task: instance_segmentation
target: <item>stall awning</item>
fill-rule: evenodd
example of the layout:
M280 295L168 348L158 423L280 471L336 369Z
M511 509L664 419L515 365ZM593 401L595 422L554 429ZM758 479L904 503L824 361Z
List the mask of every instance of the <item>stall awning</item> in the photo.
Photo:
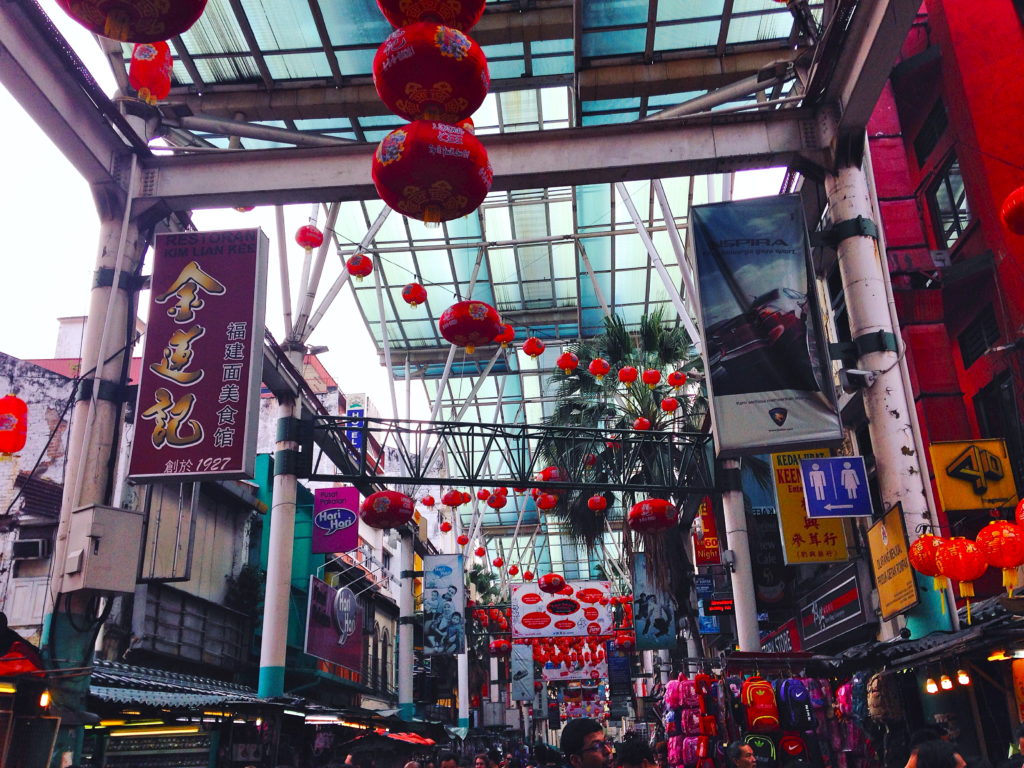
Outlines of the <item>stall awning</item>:
M177 707L186 708L218 705L227 702L259 703L263 701L252 688L222 681L163 670L139 667L115 662L98 661L93 671L89 693L98 699L125 704L135 704L162 707Z

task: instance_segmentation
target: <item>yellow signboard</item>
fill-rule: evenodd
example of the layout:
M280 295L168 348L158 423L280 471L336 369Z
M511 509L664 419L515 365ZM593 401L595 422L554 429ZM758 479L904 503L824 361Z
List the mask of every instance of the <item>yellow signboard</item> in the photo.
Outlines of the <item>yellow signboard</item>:
M908 554L908 547L901 503L897 504L868 530L868 537L872 566L879 597L882 619L887 620L917 604L918 596L915 581Z
M799 462L805 458L821 458L830 456L828 450L807 450L772 454L772 467L776 493L779 522L786 565L828 562L841 562L849 560L844 520L840 518L807 518Z
M1005 442L1001 439L978 439L978 440L930 443L930 451L937 485L943 507L947 510L979 510L1014 505L1018 499Z

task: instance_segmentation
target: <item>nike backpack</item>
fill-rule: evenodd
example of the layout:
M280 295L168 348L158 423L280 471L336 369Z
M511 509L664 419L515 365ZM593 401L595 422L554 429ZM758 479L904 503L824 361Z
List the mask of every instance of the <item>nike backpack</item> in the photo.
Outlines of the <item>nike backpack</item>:
M779 704L782 724L785 728L797 731L803 731L813 729L816 723L810 699L810 694L803 680L799 678L790 678L782 681L780 689L781 694Z

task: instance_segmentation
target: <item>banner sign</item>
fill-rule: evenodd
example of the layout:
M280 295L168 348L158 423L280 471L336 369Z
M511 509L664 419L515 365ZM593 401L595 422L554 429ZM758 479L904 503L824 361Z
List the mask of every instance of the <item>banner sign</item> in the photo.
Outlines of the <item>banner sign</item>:
M157 235L145 347L141 364L129 477L137 481L253 478L261 376L268 239L258 228L245 230Z
M789 653L801 651L803 647L798 625L795 619L789 619L772 632L761 639L761 651L767 653Z
M312 575L310 580L304 653L344 668L355 674L357 683L362 667L363 637L363 611L354 593L347 586L336 589Z
M873 517L873 508L863 456L842 456L844 457L804 459L799 463L808 518L859 517Z
M715 580L713 576L709 575L695 575L693 578L694 589L698 599L708 599L714 594L715 588Z
M454 655L465 651L465 629L464 612L465 604L463 555L429 555L423 557L423 608L424 612L423 635L424 655Z
M702 635L717 634L721 633L719 616L704 616L702 615L697 617L698 625L698 633Z
M312 554L333 554L353 551L358 545L358 512L360 497L358 490L349 486L334 488L319 488L314 490L313 527L312 536Z
M844 562L850 559L846 538L844 520L839 518L813 519L807 516L800 470L800 459L828 457L828 451L818 450L772 454L772 465L777 499L778 519L782 537L785 560L788 565L827 562Z
M693 535L693 546L696 566L721 565L721 550L716 518L710 496L705 496L700 505L697 515L696 529Z
M550 595L541 591L535 583L518 583L511 586L512 635L517 638L589 636L608 635L612 630L612 614L610 605L600 605L601 598L609 598L610 586L609 581L582 581L571 583L572 594L558 594Z
M606 646L606 654L608 661L608 671L609 693L612 698L629 697L633 694L632 684L633 680L631 666L631 655L627 652L616 650L614 641L607 641Z
M547 682L585 681L592 680L606 679L608 675L608 666L606 658L597 659L591 653L591 662L582 660L574 664L570 662L566 664L556 664L552 662L546 662L542 669L542 679Z
M513 644L511 651L510 661L511 671L511 701L534 701L534 673L533 648L529 645Z
M937 485L943 508L947 510L988 510L998 507L1012 506L1018 498L1005 441L1001 439L980 439L979 440L948 442L932 442L929 447Z
M868 616L860 586L856 563L843 568L833 577L807 595L801 602L799 615L801 634L805 649L812 649L868 623Z
M902 504L898 503L868 530L868 540L875 582L878 592L882 619L887 620L918 604L919 600L914 574L909 561L907 538L904 522Z
M352 422L350 428L345 430L345 433L352 446L356 451L360 451L363 447L363 441L365 422L360 418L360 421ZM346 409L346 416L351 418L363 417L365 412L363 405L354 404Z
M843 438L820 319L801 200L797 194L691 207L691 226L698 279L702 332L716 447L719 457L740 456L774 450L840 442Z
M675 608L671 595L665 590L658 589L650 580L647 571L645 553L635 553L633 564L633 595L634 625L637 651L674 648L677 644L676 635L677 630Z
M745 500L749 505L746 509L756 602L761 609L784 604L787 599L786 569L779 527L778 504L773 483L769 482L766 488L763 480L753 470L751 461L744 461L741 466L741 482ZM752 457L764 465L771 466L771 456L766 454Z

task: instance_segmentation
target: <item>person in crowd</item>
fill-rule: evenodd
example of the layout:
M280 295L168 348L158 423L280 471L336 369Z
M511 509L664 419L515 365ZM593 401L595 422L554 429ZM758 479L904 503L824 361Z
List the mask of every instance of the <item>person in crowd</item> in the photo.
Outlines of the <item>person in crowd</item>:
M504 758L500 751L496 749L488 750L487 757L487 762L488 768L506 768L508 759L507 754Z
M999 768L1024 768L1024 723L1017 726L1013 733L1015 749L1011 747L1011 753L1007 759L1000 764Z
M421 764L416 761L409 761L404 764L403 768L421 768Z
M611 746L605 739L603 726L595 720L588 718L577 718L569 721L562 730L560 741L560 748L566 760L566 768L611 768Z
M755 768L756 764L756 760L753 750L751 746L740 741L733 741L727 747L725 752L728 768Z
M445 753L440 756L439 768L459 768L459 761L455 754L451 753Z
M656 763L654 751L638 737L625 739L616 749L614 764L616 768L656 768Z
M912 768L966 768L966 762L953 745L941 739L931 739L917 746L916 751L911 755Z

